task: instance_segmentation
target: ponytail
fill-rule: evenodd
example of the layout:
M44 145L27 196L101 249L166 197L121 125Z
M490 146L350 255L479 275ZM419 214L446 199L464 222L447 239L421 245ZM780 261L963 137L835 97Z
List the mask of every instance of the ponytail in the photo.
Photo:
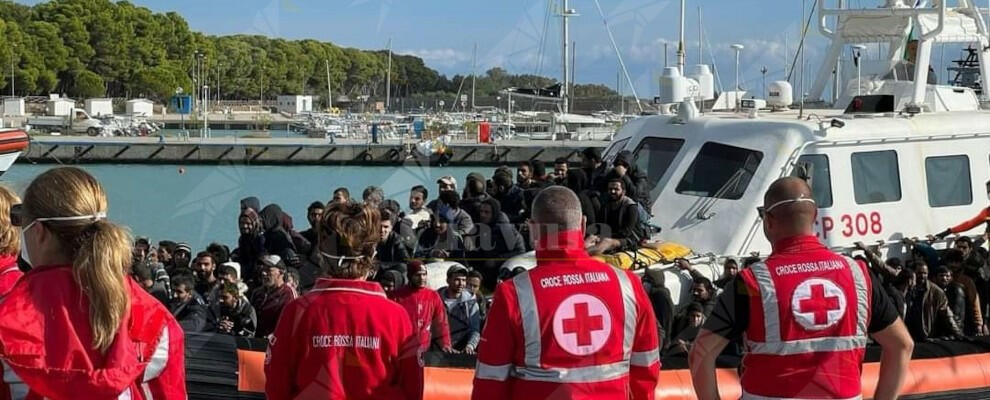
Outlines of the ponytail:
M104 219L94 222L87 226L75 240L77 244L73 262L74 276L89 301L89 320L93 335L92 346L102 353L108 349L114 340L125 316L129 311L130 304L127 283L127 271L131 263L131 256L130 252L131 240L129 233L123 228Z

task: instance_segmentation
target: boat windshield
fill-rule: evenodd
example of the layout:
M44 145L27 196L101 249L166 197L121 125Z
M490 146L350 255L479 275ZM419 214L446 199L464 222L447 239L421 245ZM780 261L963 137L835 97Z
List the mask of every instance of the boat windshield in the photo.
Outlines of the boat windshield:
M630 138L620 140L616 141L611 144L602 155L602 162L610 166L612 161L619 152L624 149L625 145L630 141Z
M649 193L651 198L656 198L662 189L658 184L672 164L674 159L680 151L685 141L681 139L649 137L644 139L634 153L635 155L635 162L639 170L646 173Z
M676 192L680 194L712 198L736 200L743 196L763 158L763 152L713 142L709 142L704 144L680 182L676 188Z

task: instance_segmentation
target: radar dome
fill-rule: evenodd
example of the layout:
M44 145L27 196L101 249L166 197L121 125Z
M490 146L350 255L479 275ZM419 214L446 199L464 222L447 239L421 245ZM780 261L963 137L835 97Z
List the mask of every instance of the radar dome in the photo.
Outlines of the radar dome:
M767 105L773 109L787 109L794 102L793 95L793 90L791 84L786 81L774 81L768 85L768 92Z
M698 98L700 100L711 100L715 98L714 81L714 77L708 65L701 64L694 67L689 77L698 83L700 92Z

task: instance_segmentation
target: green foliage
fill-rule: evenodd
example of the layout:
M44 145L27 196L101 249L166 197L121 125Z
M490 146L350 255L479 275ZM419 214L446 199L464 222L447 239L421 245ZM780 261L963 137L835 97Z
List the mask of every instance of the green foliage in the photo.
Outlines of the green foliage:
M100 76L93 72L88 70L84 70L75 74L73 92L74 93L81 98L85 98L102 97L105 93L104 81Z
M269 99L279 94L305 93L323 96L327 90L327 62L330 70L329 83L334 95L370 96L373 101L384 100L388 54L385 50L365 51L312 40L292 41L253 35L209 36L190 30L186 21L175 12L157 13L126 1L94 0L52 0L31 6L0 0L0 71L4 71L0 87L9 90L11 61L15 67L15 87L17 95L42 95L55 92L78 98L95 96L132 97L144 96L162 103L180 86L191 94L194 85L209 85L211 95L219 90L223 99L256 99L262 96ZM457 75L450 79L425 65L422 59L414 56L393 54L391 62L392 97L406 97L434 92L452 95L459 90L468 93L470 76ZM530 75L512 75L500 68L494 68L477 77L476 85L478 96L491 96L508 87L544 87L555 83L552 79ZM601 96L615 93L603 86L584 87L579 84L575 89L576 95ZM192 76L196 63L196 54L201 54L205 71L195 84Z

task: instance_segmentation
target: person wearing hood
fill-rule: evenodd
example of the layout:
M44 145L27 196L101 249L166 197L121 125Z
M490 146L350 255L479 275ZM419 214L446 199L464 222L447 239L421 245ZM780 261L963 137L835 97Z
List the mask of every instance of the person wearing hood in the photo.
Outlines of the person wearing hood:
M511 175L501 172L494 174L493 181L493 196L501 205L502 210L507 216L512 223L521 223L525 206L523 189L513 183Z
M260 257L266 253L265 248L264 228L259 215L252 209L249 208L242 211L238 219L238 227L240 234L238 241L238 248L232 253L232 260L239 263L241 267L241 280L251 288L253 288L260 284L258 281L257 267Z
M27 187L22 204L10 207L11 224L21 227L21 258L32 267L0 302L4 323L0 325L0 362L4 383L0 388L0 398L55 399L89 398L94 399L147 398L177 400L186 398L184 335L180 326L164 306L126 274L131 264L132 239L125 228L107 220L108 203L105 190L93 176L78 167L58 167L39 174Z
M467 212L471 217L473 221L479 221L478 208L483 201L491 197L487 192L485 177L481 173L473 172L467 175L467 182L460 203L460 208Z
M613 163L613 170L619 174L619 176L628 177L632 184L629 189L628 195L639 204L648 212L652 209L652 200L650 194L650 189L646 174L636 165L634 156L631 151L626 150L618 153Z
M284 213L280 206L276 204L268 204L259 214L263 225L265 250L267 254L271 254L278 255L284 262L291 263L298 260L296 249L291 236L285 227Z
M525 252L525 247L523 238L519 231L510 223L508 218L501 210L500 203L496 199L489 198L479 206L480 218L473 231L465 240L470 249L467 254L468 264L483 275L483 286L488 290L494 290L500 266L505 260Z
M23 273L18 267L18 252L21 245L19 232L16 227L11 224L10 217L10 209L16 204L20 204L21 201L13 191L4 186L0 186L0 296L4 295L10 291L14 285L21 277Z
M240 200L240 209L242 213L247 209L251 209L256 213L260 212L261 209L260 204L260 200L256 197L247 197Z
M406 286L406 280L404 275L402 272L395 269L391 269L383 272L379 273L377 281L378 281L387 297L391 300L395 300L395 294L397 290L400 290Z

